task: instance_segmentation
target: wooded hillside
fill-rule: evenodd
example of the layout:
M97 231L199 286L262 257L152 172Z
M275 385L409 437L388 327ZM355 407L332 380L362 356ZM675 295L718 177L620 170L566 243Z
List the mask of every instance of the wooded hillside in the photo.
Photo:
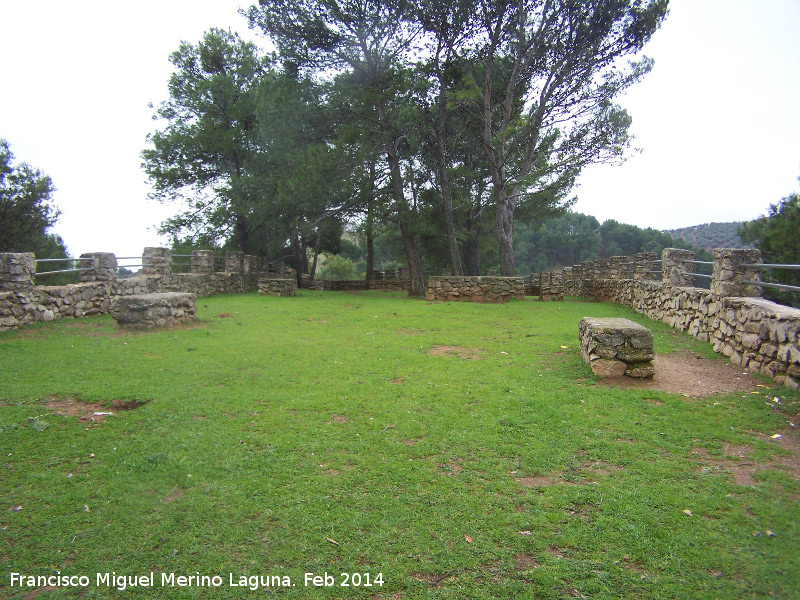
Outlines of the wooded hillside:
M676 239L681 238L691 245L700 247L710 251L716 248L749 248L753 245L745 244L737 234L738 229L743 226L744 222L736 222L716 223L712 222L683 228L664 231Z

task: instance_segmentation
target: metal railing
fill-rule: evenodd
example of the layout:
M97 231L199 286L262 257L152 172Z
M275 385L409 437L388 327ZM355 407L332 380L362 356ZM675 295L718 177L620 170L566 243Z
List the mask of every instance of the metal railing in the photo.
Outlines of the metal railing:
M762 263L757 263L755 264L743 264L740 266L747 268L796 270L800 270L800 265L786 264ZM781 284L769 282L742 281L746 284L776 289L783 291L800 292L800 287L786 284Z
M143 256L131 256L127 257L115 257L117 261L117 269L124 269L129 270L153 266L153 262L145 261ZM187 260L171 260L170 267L179 267L184 270L192 268L192 260L196 255L190 254L171 254L172 259L191 259ZM68 263L73 265L82 261L92 261L91 257L69 258L57 258L35 259L35 265L50 263ZM84 272L93 270L93 267L75 267L67 269L60 269L48 271L34 271L33 276ZM216 254L213 257L213 271L217 272L224 271L227 264L228 257ZM271 261L267 266L268 273L278 272L275 266ZM137 261L132 263L124 261Z
M33 275L35 276L57 274L77 272L92 270L89 268L72 268L70 269L48 271L43 271L41 272L37 270ZM55 258L53 259L36 259L35 262L37 266L41 263L68 262L72 263L82 260L79 258Z
M780 290L796 292L800 292L800 287L783 284L779 284L768 282L764 282L744 281L741 283L752 285L777 289Z

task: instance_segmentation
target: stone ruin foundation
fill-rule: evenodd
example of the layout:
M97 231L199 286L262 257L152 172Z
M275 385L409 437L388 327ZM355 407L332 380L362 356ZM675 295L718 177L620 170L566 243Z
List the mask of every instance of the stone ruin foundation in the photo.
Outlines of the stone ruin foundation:
M625 375L630 377L641 378L652 377L655 373L653 362L655 355L653 347L653 335L648 329L639 324L624 318L594 318L586 317L581 320L579 326L579 337L582 359L590 365L594 374L603 377L617 377Z
M273 279L263 278L258 281L258 292L260 295L283 296L295 296L297 287L297 282L293 279Z
M112 303L109 312L121 327L133 329L151 329L169 327L188 321L195 321L196 305L196 295L192 293L173 292L122 296L116 298Z
M464 301L494 303L506 302L511 299L524 299L524 281L521 277L473 276L440 276L438 277L429 277L427 281L427 300L450 301Z

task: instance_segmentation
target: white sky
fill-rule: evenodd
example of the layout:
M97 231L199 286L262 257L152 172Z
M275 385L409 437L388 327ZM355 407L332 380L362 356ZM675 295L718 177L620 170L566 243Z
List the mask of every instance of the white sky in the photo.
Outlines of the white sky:
M140 166L146 135L157 127L147 103L165 100L171 67L168 58L182 40L196 43L210 27L229 28L247 38L265 42L250 32L236 10L248 0L138 0L134 2L39 0L0 0L0 55L4 57L0 83L0 137L7 139L18 162L25 161L50 175L56 187L55 202L63 214L54 231L62 235L72 255L96 251L114 252L118 256L139 256L143 247L165 243L154 234L155 226L177 209L147 201L148 186ZM636 146L643 150L621 167L592 167L581 178L574 210L639 226L666 229L715 221L750 220L766 212L768 206L798 189L800 163L800 0L672 0L670 16L644 52L657 60L652 74L620 100L632 115Z

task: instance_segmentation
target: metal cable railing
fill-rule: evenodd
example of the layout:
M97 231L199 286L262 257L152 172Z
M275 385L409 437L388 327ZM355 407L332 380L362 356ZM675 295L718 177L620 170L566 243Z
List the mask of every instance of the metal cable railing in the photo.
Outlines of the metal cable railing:
M744 281L741 283L752 285L777 289L780 290L796 292L800 292L800 287L783 284L779 284L768 282L764 282Z
M67 273L78 272L92 270L89 268L74 268L48 271L43 271L41 272L37 270L33 275L36 276ZM50 259L36 259L35 262L37 265L41 263L68 262L73 263L82 259L76 258L52 258Z
M753 264L742 264L741 267L756 269L772 269L795 270L800 270L800 265L790 264L760 263ZM768 282L742 281L746 284L793 292L800 292L800 287L791 285Z

